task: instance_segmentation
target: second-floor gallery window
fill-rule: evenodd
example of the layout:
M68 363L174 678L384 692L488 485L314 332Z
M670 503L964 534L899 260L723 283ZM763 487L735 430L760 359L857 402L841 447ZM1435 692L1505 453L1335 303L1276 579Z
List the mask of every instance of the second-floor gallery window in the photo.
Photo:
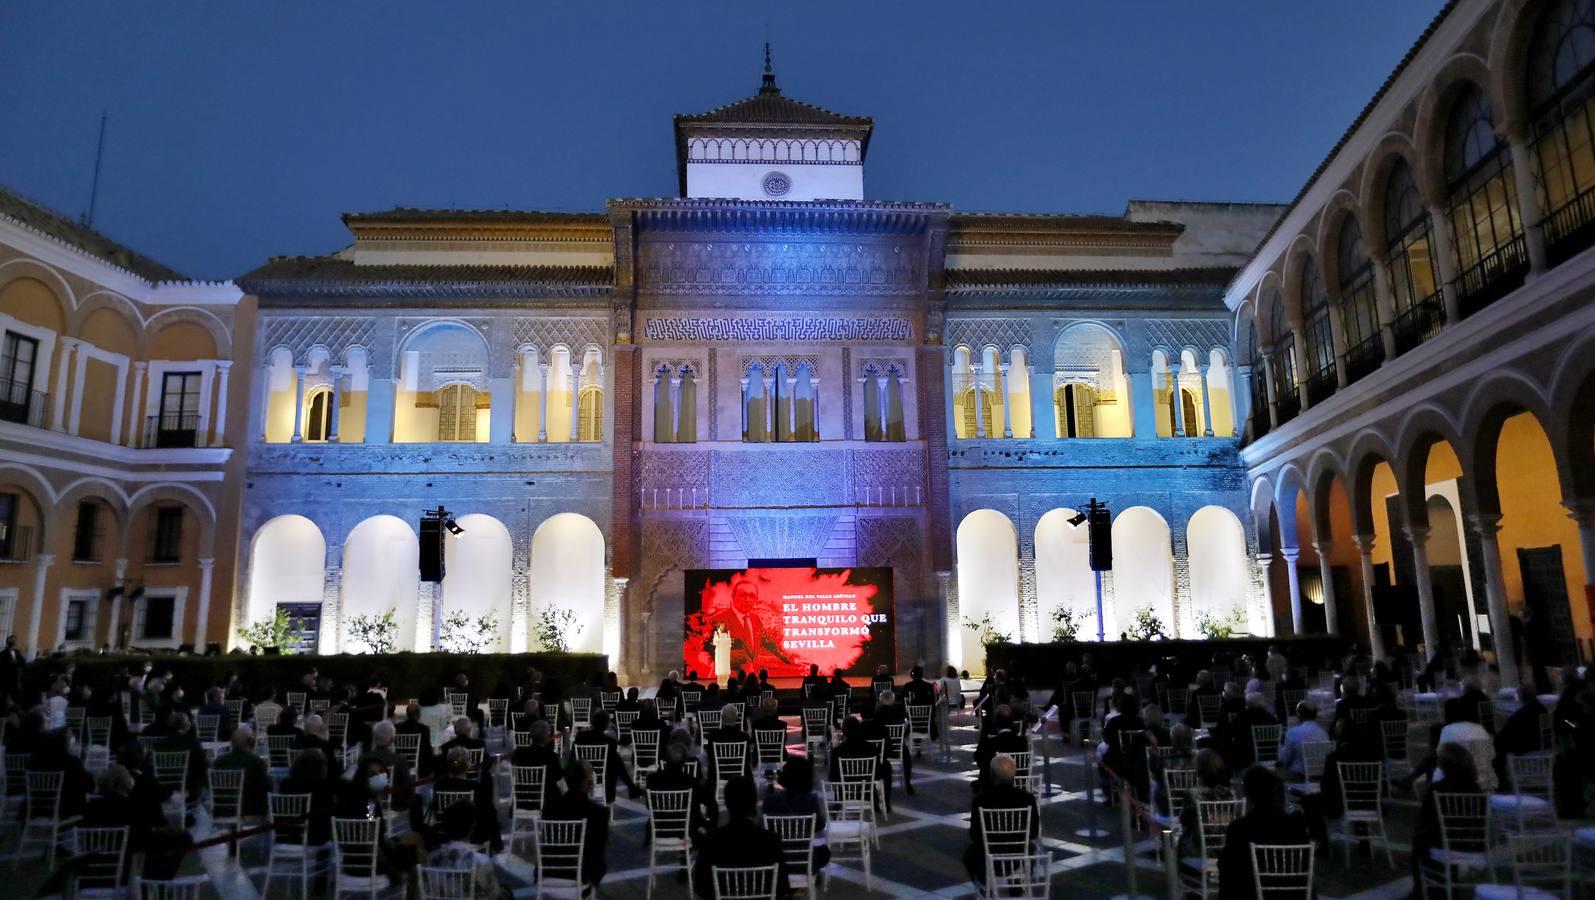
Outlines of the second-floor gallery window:
M197 441L200 400L201 374L197 372L168 372L163 375L159 411L154 424L154 447L194 447Z
M181 552L183 525L183 508L179 506L162 506L155 509L149 557L149 561L155 563L176 563L181 561Z
M321 388L313 391L306 398L306 413L303 428L303 439L308 442L324 442L328 440L330 431L332 392L330 388Z
M1456 283L1465 316L1503 293L1514 278L1520 278L1527 261L1509 149L1496 130L1489 101L1480 89L1471 86L1454 101L1447 124L1444 154L1444 172L1459 271Z
M22 558L17 555L21 548L21 536L18 531L19 495L15 493L0 493L0 560L12 560Z
M438 424L437 441L459 441L468 442L476 440L477 409L477 392L471 386L463 384L451 384L437 391Z
M78 512L74 533L73 552L73 562L100 562L99 548L100 528L99 505L93 501L86 500L79 503Z
M35 418L39 413L43 403L35 398L33 387L38 354L38 340L8 330L0 347L0 420L28 424L38 424Z

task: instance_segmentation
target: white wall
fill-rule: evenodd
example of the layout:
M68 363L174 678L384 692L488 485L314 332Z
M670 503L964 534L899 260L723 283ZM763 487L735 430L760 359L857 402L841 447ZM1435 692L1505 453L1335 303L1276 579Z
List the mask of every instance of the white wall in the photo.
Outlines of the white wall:
M1017 534L1009 518L996 510L985 509L972 512L960 523L957 532L957 567L960 620L956 625L960 640L951 642L950 655L961 656L961 665L974 673L984 671L984 651L980 640L981 632L964 627L965 621L979 621L988 614L994 626L1017 641L1019 637Z
M1070 525L1068 520L1076 514L1075 509L1059 508L1046 513L1037 523L1035 533L1035 549L1040 640L1050 641L1054 626L1052 618L1055 609L1072 609L1078 617L1085 615L1089 616L1079 628L1078 640L1095 639L1098 631L1095 615L1095 578L1089 567L1088 528L1083 524L1079 526Z
M551 606L567 609L575 613L580 631L570 645L573 652L605 652L611 655L611 668L617 667L618 634L607 634L604 627L605 585L605 550L602 532L592 520L576 513L562 513L551 517L539 525L532 538L530 605L534 622L541 611Z
M243 625L253 624L270 616L279 603L322 603L326 553L325 540L319 528L308 518L296 515L283 515L270 520L257 532L251 558L249 604Z
M394 516L381 515L365 519L353 529L346 540L343 559L340 616L345 625L340 630L340 651L357 653L365 650L364 645L351 641L346 623L356 615L380 615L393 609L398 626L396 645L399 649L415 649L418 576L418 538L408 523Z
M512 605L511 589L512 559L512 539L506 527L494 517L481 514L468 514L455 520L464 533L457 535L447 534L445 540L445 577L442 587L442 611L445 616L460 609L473 618L492 611L498 621L498 636L492 646L484 646L481 652L510 652L511 646L508 637L511 627Z
M804 201L826 199L863 200L863 166L847 164L833 165L815 165L789 161L759 161L747 163L687 163L687 196L695 198L730 198L748 200L773 200ZM763 180L770 172L779 172L787 176L791 185L789 191L781 197L768 197L762 186Z
M1111 640L1131 627L1137 610L1149 607L1162 622L1166 635L1174 638L1172 549L1169 527L1159 514L1147 507L1132 507L1121 512L1112 523L1114 600L1112 612L1105 610L1107 632Z
M1187 545L1192 603L1189 621L1184 624L1191 626L1190 637L1197 638L1201 636L1194 628L1197 616L1204 612L1216 619L1227 620L1238 608L1244 623L1249 604L1250 567L1243 525L1231 511L1218 506L1207 506L1194 513L1187 526Z

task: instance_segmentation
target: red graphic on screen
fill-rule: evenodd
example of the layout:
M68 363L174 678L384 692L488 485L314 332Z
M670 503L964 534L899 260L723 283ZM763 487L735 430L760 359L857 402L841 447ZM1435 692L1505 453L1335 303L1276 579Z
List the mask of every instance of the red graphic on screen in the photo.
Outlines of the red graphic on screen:
M861 662L891 664L890 598L891 570L867 569L769 568L765 569L698 571L686 573L685 666L708 678L716 672L715 635L723 630L729 641L729 667L755 671L766 668L771 676L802 676L815 664L828 673L834 668L850 669Z

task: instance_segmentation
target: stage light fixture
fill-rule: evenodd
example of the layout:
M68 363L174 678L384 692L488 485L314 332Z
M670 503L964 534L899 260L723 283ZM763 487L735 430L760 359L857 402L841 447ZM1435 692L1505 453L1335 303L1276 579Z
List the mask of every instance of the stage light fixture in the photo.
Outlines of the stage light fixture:
M1074 516L1067 520L1070 526L1077 527L1086 522L1088 517L1085 513L1076 513Z
M464 533L464 529L457 524L456 520L451 517L444 521L444 525L452 534L457 535Z

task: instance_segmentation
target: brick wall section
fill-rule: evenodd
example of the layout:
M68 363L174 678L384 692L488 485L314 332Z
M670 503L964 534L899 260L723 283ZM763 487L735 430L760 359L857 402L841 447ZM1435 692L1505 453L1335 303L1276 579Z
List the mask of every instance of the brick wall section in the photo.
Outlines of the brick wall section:
M945 391L943 372L943 349L938 346L925 346L918 350L917 378L922 431L926 444L925 493L929 517L929 560L933 572L951 571L953 565L950 524L951 518L949 495L948 448Z
M617 577L633 577L634 550L638 545L638 526L635 508L636 497L633 475L636 455L635 446L639 414L637 399L639 395L639 382L637 370L638 347L629 345L615 345L612 351L614 363L613 409L614 433L612 437L613 454L612 489L612 574Z

